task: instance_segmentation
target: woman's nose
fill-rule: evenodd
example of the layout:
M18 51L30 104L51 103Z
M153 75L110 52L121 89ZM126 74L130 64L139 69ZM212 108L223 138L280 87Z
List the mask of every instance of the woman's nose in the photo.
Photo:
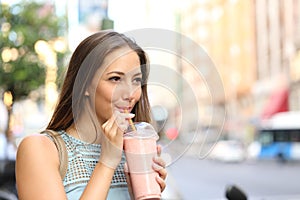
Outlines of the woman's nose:
M133 88L135 87L129 87L131 88L127 88L124 92L122 98L123 96L123 99L130 102L131 101L134 99L134 94L136 90L136 89Z
M134 98L134 97L133 93L132 95L126 96L123 98L125 101L132 102Z
M134 95L137 89L137 88L133 86L135 85L129 84L124 84L123 86L119 86L121 87L120 90L122 99L126 100L127 101L132 101L134 99Z

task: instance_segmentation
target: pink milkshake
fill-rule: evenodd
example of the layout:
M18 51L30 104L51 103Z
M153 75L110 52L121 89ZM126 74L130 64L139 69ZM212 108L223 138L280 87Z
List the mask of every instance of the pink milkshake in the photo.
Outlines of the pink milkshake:
M137 130L129 132L124 135L124 149L126 157L132 187L135 199L139 200L148 199L161 199L161 191L160 187L155 178L158 174L152 169L153 159L157 154L156 143L158 136L156 132L150 124L143 122L140 123L136 123L135 126Z

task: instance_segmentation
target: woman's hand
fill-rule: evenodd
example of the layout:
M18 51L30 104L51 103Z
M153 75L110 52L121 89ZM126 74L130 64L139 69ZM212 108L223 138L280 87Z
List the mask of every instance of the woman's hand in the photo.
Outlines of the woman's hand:
M165 180L167 176L167 170L165 169L166 165L165 161L160 157L161 151L161 146L158 145L157 148L157 156L153 158L154 163L153 164L153 169L157 172L159 176L156 177L156 180L160 186L161 190L161 192L163 192L166 186Z
M113 113L113 114L111 118L106 121L102 126L103 131L101 135L101 153L99 162L100 162L109 167L115 169L118 165L121 159L123 146L123 135L129 124L128 119L134 118L134 114L128 113L122 113L117 110Z

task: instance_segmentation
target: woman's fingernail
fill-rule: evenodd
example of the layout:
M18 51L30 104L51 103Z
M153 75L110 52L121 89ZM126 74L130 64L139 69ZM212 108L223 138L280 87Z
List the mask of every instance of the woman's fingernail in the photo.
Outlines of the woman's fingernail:
M161 166L155 163L153 163L153 169L157 171L161 170L163 168Z
M153 159L154 162L159 162L159 157L158 156L154 156Z
M136 114L130 113L128 114L130 118L133 118L135 115Z

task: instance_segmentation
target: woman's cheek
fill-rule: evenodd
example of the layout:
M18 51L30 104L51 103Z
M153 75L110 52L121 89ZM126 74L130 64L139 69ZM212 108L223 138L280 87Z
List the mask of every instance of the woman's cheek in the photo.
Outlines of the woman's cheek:
M111 90L101 90L101 87L98 87L97 90L95 102L95 105L97 116L101 121L105 121L109 119L111 117L113 108L113 104L112 95L110 91Z
M134 93L134 97L135 103L140 100L142 92L141 87L139 87Z

